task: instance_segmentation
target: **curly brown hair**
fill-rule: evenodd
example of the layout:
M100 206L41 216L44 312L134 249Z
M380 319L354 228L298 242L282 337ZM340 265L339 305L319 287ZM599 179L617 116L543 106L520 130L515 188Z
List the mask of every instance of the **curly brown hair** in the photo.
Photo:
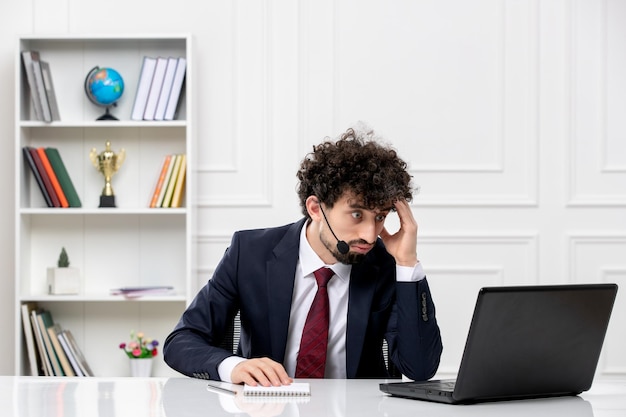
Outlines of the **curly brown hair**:
M363 134L350 128L335 142L328 139L324 142L313 147L313 151L304 158L297 173L299 182L297 190L303 215L308 216L305 201L312 194L329 207L333 207L336 201L348 192L359 198L364 207L371 209L388 209L396 200L403 199L410 202L412 198L411 176L407 171L407 165L392 148L383 146L371 138L373 132Z

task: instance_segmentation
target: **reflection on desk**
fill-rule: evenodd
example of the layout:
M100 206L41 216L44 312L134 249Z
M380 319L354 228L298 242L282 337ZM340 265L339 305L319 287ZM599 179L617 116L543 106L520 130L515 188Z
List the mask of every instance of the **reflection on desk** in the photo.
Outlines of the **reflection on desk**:
M390 397L378 391L378 384L385 380L302 380L311 383L311 397L304 400L296 398L245 399L241 396L207 390L208 381L186 378L96 378L0 377L0 401L3 405L2 415L14 417L38 417L42 416L63 417L106 417L129 416L137 417L236 416L262 417L271 416L292 416L311 417L332 416L361 417L375 416L380 417L412 416L419 415L433 417L464 416L519 416L546 417L550 416L583 417L604 417L626 415L626 379L608 379L596 381L591 390L576 397L567 397L498 402L456 406Z

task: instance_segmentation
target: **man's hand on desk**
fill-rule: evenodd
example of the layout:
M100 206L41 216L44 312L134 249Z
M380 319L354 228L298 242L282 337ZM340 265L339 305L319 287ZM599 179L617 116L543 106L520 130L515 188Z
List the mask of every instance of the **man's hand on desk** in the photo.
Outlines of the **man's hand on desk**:
M236 365L231 374L231 381L238 384L243 383L253 386L259 385L266 386L275 386L288 385L292 383L293 379L289 377L282 364L274 361L266 357L246 360Z

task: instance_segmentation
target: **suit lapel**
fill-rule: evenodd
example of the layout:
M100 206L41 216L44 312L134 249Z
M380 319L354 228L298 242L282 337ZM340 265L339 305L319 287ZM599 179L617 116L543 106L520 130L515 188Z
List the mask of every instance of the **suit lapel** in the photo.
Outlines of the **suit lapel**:
M374 293L376 286L376 278L378 275L378 267L372 265L368 262L364 262L353 266L350 279L346 342L346 371L348 379L356 377L361 355Z
M304 224L304 220L291 225L284 237L273 250L274 258L267 261L266 268L267 296L268 301L271 349L273 357L281 363L284 359L286 346L296 266L298 261L300 232Z

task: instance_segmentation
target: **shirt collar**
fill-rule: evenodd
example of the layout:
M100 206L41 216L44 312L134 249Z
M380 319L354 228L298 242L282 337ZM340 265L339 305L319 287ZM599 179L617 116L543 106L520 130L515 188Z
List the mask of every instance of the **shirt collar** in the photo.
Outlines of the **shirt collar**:
M325 264L312 248L306 237L306 230L311 221L307 221L302 228L300 236L299 254L299 258L302 271L304 277L311 275L318 269L325 266L330 268L342 280L348 280L350 276L352 265L348 265L338 262L331 265Z

